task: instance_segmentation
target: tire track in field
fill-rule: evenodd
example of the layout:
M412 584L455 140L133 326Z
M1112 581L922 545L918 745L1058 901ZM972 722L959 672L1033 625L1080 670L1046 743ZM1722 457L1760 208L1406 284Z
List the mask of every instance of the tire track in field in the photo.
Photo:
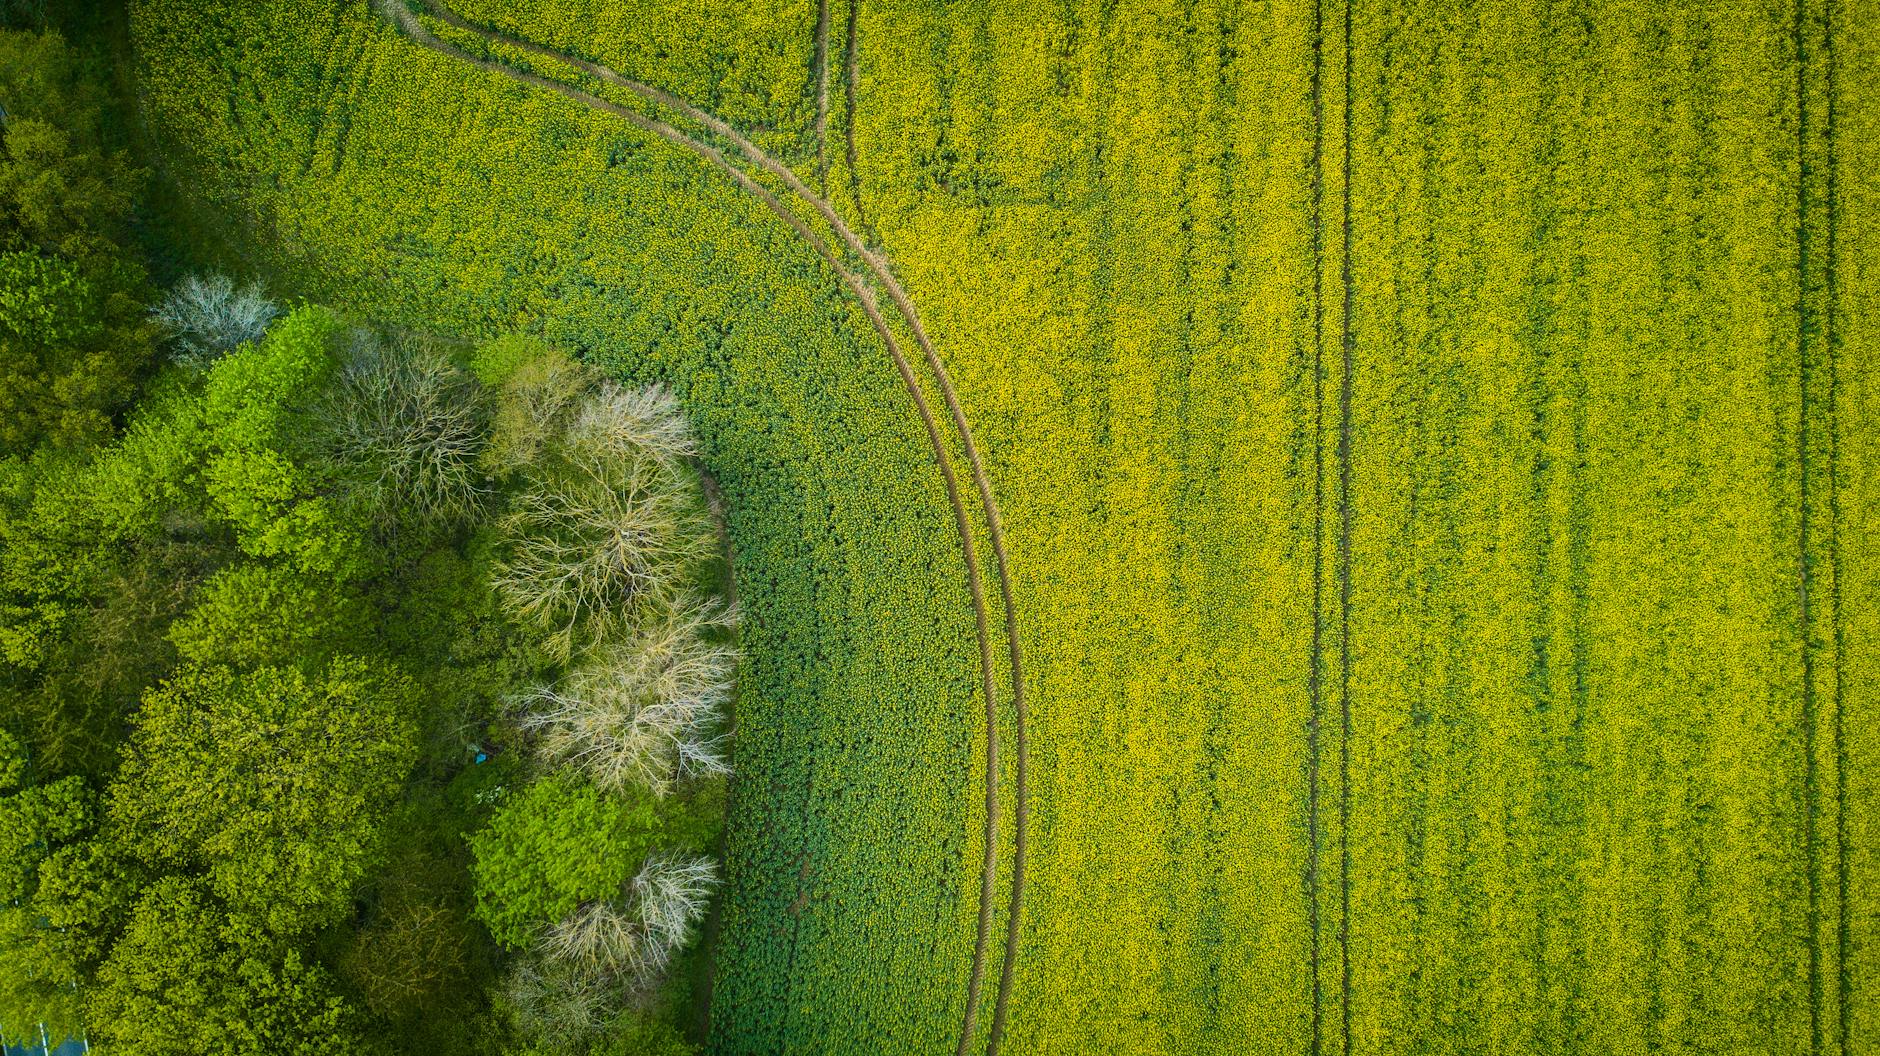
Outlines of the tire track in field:
M1313 135L1310 172L1310 240L1313 263L1313 541L1312 631L1309 651L1307 741L1305 765L1308 851L1305 867L1311 989L1308 1056L1323 1056L1323 1003L1319 859L1321 829L1319 783L1323 699L1324 467L1324 267L1322 211L1324 183L1323 42L1323 0L1316 0L1313 6L1311 96Z
M816 83L817 101L814 123L814 131L816 142L816 172L819 190L826 194L827 164L826 148L829 93L829 75L827 59L827 48L830 23L829 0L818 0L818 13L813 46L813 76Z
M1351 568L1351 480L1352 390L1356 340L1352 325L1354 290L1352 257L1353 239L1352 199L1353 151L1352 125L1355 96L1353 73L1353 0L1343 0L1343 65L1341 73L1344 97L1341 119L1343 158L1341 186L1342 251L1341 376L1339 403L1339 453L1340 707L1340 926L1339 931L1341 990L1341 1056L1351 1056L1353 1029L1352 1002L1352 964L1350 946L1352 850L1350 838L1352 705L1350 696L1352 667L1350 623L1352 589Z
M825 221L888 294L918 344L940 390L968 461L987 523L988 545L994 554L1003 607L1015 721L1014 809L1014 860L1008 916L1008 938L987 1052L996 1055L1009 1002L1021 912L1028 830L1027 746L1022 653L1016 625L1014 596L1002 523L983 462L953 385L908 296L880 255L868 249L825 200L810 190L795 174L723 121L676 95L636 82L604 66L472 24L432 0L426 0L431 13L454 28L555 61L677 111L732 143L747 160L778 178ZM788 223L840 277L885 343L921 418L946 484L961 540L975 615L987 712L987 815L980 918L959 1053L965 1053L973 1040L987 954L997 865L998 764L997 695L993 682L988 609L968 514L935 417L898 342L879 309L873 290L828 244L772 192L756 182L718 148L651 117L550 78L469 53L437 37L396 0L385 0L384 10L419 45L510 79L554 92L590 108L609 113L708 160Z
M857 81L858 19L861 0L849 0L846 23L844 69L845 114L844 131L848 188L859 227L870 243L879 246L881 241L868 218L862 199L854 131L857 108Z
M1834 12L1837 5L1831 0L1824 5L1823 27L1826 100L1824 133L1826 141L1826 284L1825 343L1827 354L1829 549L1833 587L1830 598L1833 649L1835 710L1832 733L1836 776L1836 841L1838 918L1836 925L1839 1056L1850 1056L1853 992L1849 964L1851 956L1849 854L1845 720L1845 643L1842 591L1843 566L1840 533L1840 440L1838 340L1835 324L1839 301L1838 262L1838 150L1836 125L1838 86Z
M1814 1056L1822 1055L1825 1041L1822 1020L1823 988L1819 827L1818 703L1815 691L1815 660L1811 637L1813 612L1809 552L1811 529L1809 396L1811 387L1810 359L1817 342L1811 340L1811 325L1819 323L1811 306L1810 163L1810 120L1808 64L1808 6L1805 0L1794 0L1793 15L1797 102L1796 269L1798 381L1797 436L1799 509L1796 563L1801 680L1800 720L1803 744L1803 837L1806 878L1806 921L1808 932L1806 970L1809 1022L1809 1052Z

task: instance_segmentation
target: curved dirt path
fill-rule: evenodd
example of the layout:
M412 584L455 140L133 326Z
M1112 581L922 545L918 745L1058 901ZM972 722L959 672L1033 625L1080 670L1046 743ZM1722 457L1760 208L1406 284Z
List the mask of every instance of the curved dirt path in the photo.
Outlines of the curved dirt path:
M431 13L447 24L487 40L548 58L679 112L732 143L747 160L778 178L823 219L888 294L916 340L940 390L970 466L985 516L999 581L1011 674L1015 724L1014 860L1004 956L987 1053L994 1056L1001 1040L1013 983L1028 836L1027 713L1012 583L1000 516L981 457L956 392L907 295L881 256L866 247L829 204L789 170L723 121L677 96L632 80L608 68L473 24L431 0L426 0ZM860 304L890 353L923 422L947 488L961 538L976 619L987 710L987 814L979 923L965 1015L957 1052L963 1056L973 1041L987 955L997 867L998 755L996 692L992 679L987 606L970 524L938 425L897 339L881 314L872 289L842 261L829 245L768 189L755 182L717 148L656 119L558 81L471 54L437 37L396 0L388 0L381 8L419 44L491 72L563 95L590 108L607 112L707 159L789 224L838 275Z

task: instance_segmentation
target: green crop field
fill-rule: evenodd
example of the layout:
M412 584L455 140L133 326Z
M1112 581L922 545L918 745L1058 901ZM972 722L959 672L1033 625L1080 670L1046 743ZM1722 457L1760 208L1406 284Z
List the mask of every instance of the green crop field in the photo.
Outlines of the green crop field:
M1880 8L1865 0L1165 0L454 0L451 15L394 0L134 0L129 18L144 141L161 145L176 211L235 269L330 306L467 338L533 332L620 376L674 387L726 497L747 664L737 718L723 911L710 937L709 1051L722 1053L1339 1054L1739 1053L1844 1056L1880 1050Z

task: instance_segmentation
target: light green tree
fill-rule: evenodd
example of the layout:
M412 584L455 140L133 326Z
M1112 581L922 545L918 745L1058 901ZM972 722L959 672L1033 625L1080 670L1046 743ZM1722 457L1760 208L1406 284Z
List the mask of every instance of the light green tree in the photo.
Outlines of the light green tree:
M343 916L353 889L377 854L379 826L416 757L409 681L379 664L342 655L313 678L294 668L264 667L242 673L223 666L191 666L146 695L118 780L110 791L108 811L137 855L154 865L204 870L211 890L235 910L282 934L296 933Z
M215 897L190 879L172 875L147 887L87 996L86 1011L93 1042L121 1056L327 1056L362 1051L350 1009L334 991L330 976L322 967L241 916L225 913Z

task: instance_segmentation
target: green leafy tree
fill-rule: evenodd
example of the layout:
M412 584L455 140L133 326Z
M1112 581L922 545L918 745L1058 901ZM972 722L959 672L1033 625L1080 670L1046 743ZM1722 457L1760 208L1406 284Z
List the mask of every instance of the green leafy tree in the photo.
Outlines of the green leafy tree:
M206 580L196 592L189 613L169 626L168 636L184 662L249 668L273 665L316 667L342 651L358 652L368 645L372 627L371 614L364 598L356 592L289 567L250 561L224 568Z
M143 893L128 924L99 972L85 1004L92 1036L99 1047L122 1056L325 1056L363 1051L351 1011L337 994L325 969L237 914L229 914L196 881L176 876L160 879Z
M69 1031L79 1026L76 985L81 974L86 922L77 922L77 933L67 933L63 883L70 867L87 843L72 843L89 830L93 819L92 797L82 780L71 776L44 784L25 784L29 770L26 746L10 733L0 729L0 1022L45 1023L54 1029Z
M227 543L212 537L199 478L202 452L201 400L189 392L166 390L148 399L117 442L85 452L41 452L31 460L0 460L0 719L31 741L43 772L107 776L140 693L175 663L164 632L189 601L195 583L215 565Z
M144 174L107 142L104 104L107 96L94 69L56 33L0 31L0 271L0 455L24 453L43 441L67 447L108 438L113 415L133 396L137 376L149 358L157 330L143 315L148 292L144 267L128 247L127 223Z
M212 890L232 908L287 934L339 918L377 849L378 828L415 760L415 736L408 680L366 660L339 656L315 679L294 668L265 667L241 674L227 667L191 666L146 696L119 778L110 793L109 811L138 855L155 864L205 870Z
M357 519L347 516L331 494L332 482L310 466L303 436L310 424L304 411L332 378L337 364L334 348L342 329L339 319L324 309L306 306L287 315L261 342L244 347L214 364L204 392L204 414L209 434L204 479L218 519L232 527L244 552L256 557L281 557L309 572L343 577L361 577L372 568L372 551Z
M513 949L528 946L544 929L574 912L584 902L618 897L648 853L660 840L663 824L650 796L607 796L574 777L555 775L538 781L506 801L472 840L478 918L485 923L498 941Z
M30 899L34 892L39 864L59 845L85 832L92 824L92 800L81 778L67 777L45 784L18 788L0 798L0 904L13 904ZM24 758L24 748L11 734L0 732L0 752Z

